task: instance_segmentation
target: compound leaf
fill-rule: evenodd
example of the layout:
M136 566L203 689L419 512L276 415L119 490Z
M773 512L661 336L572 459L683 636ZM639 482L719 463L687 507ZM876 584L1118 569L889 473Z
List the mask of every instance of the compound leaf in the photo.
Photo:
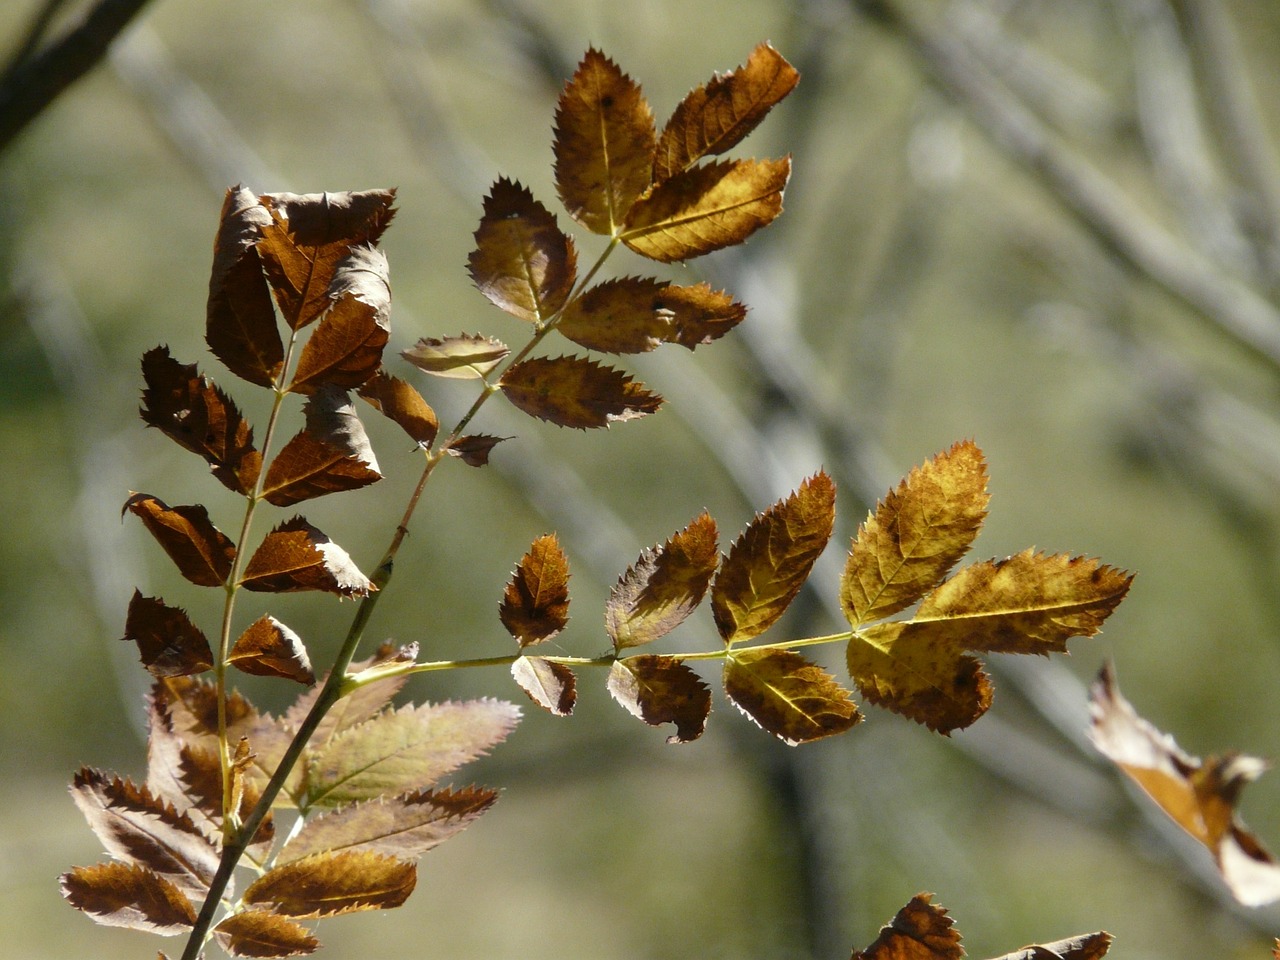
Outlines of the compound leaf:
M309 955L319 948L319 941L305 928L293 921L269 910L242 910L225 918L213 930L213 936L221 948L231 956L258 958L280 958Z
M235 545L210 522L206 508L201 505L182 505L170 507L154 496L136 492L125 502L124 509L138 517L186 578L194 584L204 586L222 586L230 574L235 555Z
M244 903L270 906L276 913L295 918L325 917L365 910L394 908L403 904L416 884L415 864L364 850L345 850L340 852L322 853L272 869L256 880L243 894Z
M725 663L723 679L726 696L747 716L765 730L792 746L845 732L862 719L848 692L839 686L829 674L790 650L755 648L731 652Z
M439 423L435 412L416 389L409 383L380 370L376 375L359 387L358 394L384 415L402 428L407 435L422 447L430 447L439 431Z
M194 925L197 916L190 902L176 886L142 865L110 862L87 867L76 867L61 876L60 885L63 897L76 908L86 913L96 922L104 925L124 927L169 936L183 933Z
M441 339L431 338L422 338L412 347L401 352L401 356L423 371L441 377L459 379L484 379L510 353L509 348L499 340L477 334L472 335L463 334Z
M228 657L228 661L244 673L262 676L271 676L294 680L309 686L316 682L306 649L300 637L286 625L269 615L264 615L248 627L237 640Z
M640 655L617 660L612 664L607 682L607 688L616 701L631 713L649 725L656 726L669 722L676 724L676 733L666 739L668 743L685 743L699 738L704 731L711 707L710 690L689 666L678 659L670 656Z
M567 716L571 714L576 703L576 679L571 669L566 665L539 657L521 656L512 663L511 672L516 682L536 704L557 716Z
M527 414L562 426L583 429L608 426L610 422L634 419L656 412L663 400L619 371L583 358L563 356L556 358L534 358L511 366L503 375L499 386L512 404Z
M191 621L184 610L166 605L161 598L144 597L136 588L128 608L124 640L137 642L143 665L154 677L190 675L209 669L213 666L213 655L206 637Z
M505 588L499 608L500 621L511 635L523 647L550 639L563 630L568 620L569 596L568 587L569 571L567 558L553 533L537 538L519 562Z
M265 592L292 592L308 590L322 590L344 597L361 597L377 588L358 570L348 553L300 516L280 524L266 537L250 559L241 580L241 585L250 590Z

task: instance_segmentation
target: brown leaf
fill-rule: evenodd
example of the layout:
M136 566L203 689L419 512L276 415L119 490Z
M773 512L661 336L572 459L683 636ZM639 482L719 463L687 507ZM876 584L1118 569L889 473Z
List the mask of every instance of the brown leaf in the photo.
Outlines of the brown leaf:
M707 284L677 286L650 278L627 277L603 282L570 303L555 328L563 335L589 349L613 353L634 353L650 351L665 342L677 343L691 350L724 335L746 316L746 308L722 292L713 291Z
M499 340L477 334L472 335L462 334L442 339L428 338L420 339L415 346L403 351L401 356L423 371L440 377L459 379L484 379L510 353L509 348Z
M539 657L521 656L512 663L511 672L516 682L536 704L557 716L567 716L571 714L576 703L576 678L568 666Z
M727 645L762 634L779 619L800 590L831 535L834 522L835 485L827 474L821 471L801 484L799 489L756 516L731 547L712 586L711 599L714 621Z
M614 661L610 671L606 686L616 701L631 713L650 725L657 726L669 722L676 724L676 733L666 739L669 744L690 742L702 736L711 707L710 690L689 666L678 659L670 656L638 655Z
M723 161L693 168L656 185L633 205L619 238L635 253L662 262L685 260L744 242L752 233L772 222L782 211L783 192L790 175L790 158L775 160L747 160Z
M838 685L830 675L794 652L781 649L754 648L731 652L725 663L723 679L726 696L747 716L765 730L792 746L845 732L862 719L848 692Z
M244 910L226 917L213 930L213 935L219 946L231 956L259 958L278 958L309 955L321 946L307 929L295 922L268 910Z
M550 639L563 630L568 620L569 597L568 586L569 572L567 558L553 533L537 538L519 562L504 590L499 609L499 617L505 628L523 647Z
M1041 945L1032 945L1002 956L995 960L1098 960L1107 954L1113 938L1103 930Z
M190 675L212 668L213 656L206 637L191 621L184 610L166 605L162 599L145 597L136 588L127 611L124 640L137 642L143 665L154 677Z
M555 176L558 193L570 215L594 233L613 235L624 221L634 201L650 183L656 139L653 114L638 85L604 54L592 48L588 50L561 94L556 111L554 136Z
M677 108L658 139L654 165L654 180L662 181L682 172L706 155L719 155L736 145L758 125L772 108L793 90L799 80L799 74L770 44L762 43L756 47L745 64L736 70L714 75L708 83L690 92Z
M1140 716L1120 692L1110 663L1103 667L1091 690L1091 738L1097 749L1133 780L1177 825L1210 850L1232 895L1245 906L1260 906L1280 900L1280 866L1234 812L1242 789L1267 769L1264 760L1231 752L1201 760L1184 753L1169 735L1161 732Z
M721 337L741 322L746 316L747 308L722 291L713 290L706 282L690 286L668 286L660 296L660 308L672 314L672 334L668 339L690 350L701 344L709 343Z
M645 550L613 587L606 605L605 628L616 650L646 644L667 634L687 618L702 601L719 561L717 531L714 520L705 512L661 545Z
M892 921L881 929L879 936L865 951L854 950L851 960L959 960L965 955L960 943L961 937L944 908L931 903L932 894L922 893L917 895L897 913Z
M306 427L292 438L271 462L263 485L262 496L275 506L285 506L331 493L358 489L381 479L376 458L364 429L346 390L327 383L310 397L305 405Z
M258 879L243 894L244 903L268 905L278 914L297 918L334 916L356 911L399 907L409 897L416 883L415 864L363 850L348 850L340 852L320 854L272 869Z
M237 185L227 191L216 236L207 308L206 339L211 351L235 374L252 383L270 388L283 365L284 353L270 292L256 245L261 238L261 229L272 222L271 216L251 191Z
M228 489L246 495L252 491L262 465L261 455L253 446L252 430L229 397L207 378L199 375L195 364L183 365L171 357L167 347L156 347L143 355L142 366L146 388L143 393L142 419L149 425L159 429L181 446L205 458L214 476Z
M250 559L241 579L241 585L250 590L266 592L291 592L307 590L322 590L344 597L361 597L376 588L358 569L346 551L301 517L296 517L276 527L265 539Z
M499 443L510 438L480 434L459 437L446 446L445 451L448 455L458 457L465 463L474 467L481 467L487 465L491 451Z
M504 374L498 386L514 405L529 415L564 426L582 429L607 426L610 422L634 419L655 412L663 400L619 371L582 358L561 356L557 358L535 358L513 365Z
M576 253L572 240L559 229L555 217L520 184L501 178L494 185L484 202L484 213L475 235L477 247L469 257L470 275L480 292L502 310L528 323L541 324L560 310L572 289L576 275Z
M125 502L124 509L139 517L184 576L194 584L204 586L222 586L230 574L235 555L235 545L210 522L206 508L201 505L184 505L169 507L157 498L147 494L135 493Z
M332 305L304 346L290 390L309 394L325 384L348 388L358 388L377 372L382 363L382 353L390 334L390 292L387 261L382 253L372 248L358 247L338 265L330 291Z
M309 686L316 682L305 647L300 637L291 629L270 615L264 615L248 627L237 640L228 657L227 661L245 673L262 676L271 676L294 680Z
M183 789L182 802L189 804L185 811L198 826L203 823L214 836L221 833L223 821L223 788L221 762L216 748L188 745L180 748L180 782ZM250 814L261 792L250 782L255 777L254 762L257 756L248 748L248 739L243 737L238 741L232 765L233 795L235 806L242 820ZM261 861L268 854L275 834L273 817L269 813L255 833L253 842L245 851L250 856Z
M133 864L111 862L88 867L77 867L60 877L62 896L73 906L89 915L95 921L104 925L125 927L168 936L184 933L194 925L197 916L190 902L175 886L144 867Z
M398 425L421 447L430 447L439 431L439 423L434 411L417 390L405 381L381 371L359 388L358 394L387 417Z

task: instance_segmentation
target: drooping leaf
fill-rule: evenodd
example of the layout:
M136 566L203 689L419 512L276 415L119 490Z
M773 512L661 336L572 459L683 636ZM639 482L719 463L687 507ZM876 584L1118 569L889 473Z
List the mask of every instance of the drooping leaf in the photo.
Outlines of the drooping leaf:
M310 819L280 853L276 863L284 865L321 853L358 849L412 861L463 830L493 805L497 798L495 791L472 787L459 790L444 789L419 791L401 796L359 802Z
M521 320L534 324L546 321L564 305L576 279L576 253L572 240L559 229L555 217L520 184L500 177L485 199L483 216L475 234L476 248L469 257L469 273L480 292L499 308Z
M125 502L124 509L138 517L186 578L194 584L204 586L222 586L230 574L235 555L235 545L210 522L206 508L201 505L182 505L170 507L154 496L136 492Z
M576 703L576 677L568 666L539 657L521 656L512 663L511 672L516 682L536 704L557 716L567 716L571 714Z
M904 610L934 587L967 552L985 519L988 500L985 464L980 449L970 441L963 441L912 470L899 486L888 494L858 530L842 577L841 602L846 616L854 627Z
M1280 866L1235 813L1241 790L1267 769L1264 760L1231 752L1201 760L1184 753L1169 735L1161 732L1141 717L1120 692L1110 663L1103 667L1091 690L1091 739L1101 753L1113 762L1186 832L1209 849L1228 888L1238 901L1247 906L1260 906L1280 900Z
M168 606L159 598L144 597L136 588L127 611L124 640L137 642L143 665L154 677L190 675L209 669L213 666L213 655L206 637L191 621L184 610Z
M143 355L142 366L146 388L143 393L142 419L149 425L159 429L181 446L205 458L214 476L226 487L236 493L247 494L252 490L262 465L261 455L253 446L252 430L228 396L207 378L200 375L195 364L183 365L171 357L167 347L155 347Z
M713 291L707 284L679 286L649 278L628 277L606 281L591 288L582 296L572 301L557 324L556 329L570 339L589 349L613 353L636 353L650 351L665 342L677 343L691 350L724 335L746 316L746 308L722 292Z
M663 399L619 371L583 358L563 356L553 359L538 357L513 365L503 374L499 386L513 405L529 415L563 426L582 429L608 426L609 422L634 419L656 412Z
M607 688L616 701L631 713L649 725L656 726L669 722L676 724L676 733L667 738L668 743L690 742L702 736L711 707L710 690L690 667L675 657L651 655L638 655L614 661L607 682Z
M611 235L620 227L637 197L645 190L651 180L656 134L652 112L638 85L611 60L596 49L589 49L560 96L556 112L553 149L555 158L554 171L558 193L570 215L596 234Z
M616 650L647 644L674 630L701 603L719 562L717 532L714 520L705 512L664 543L645 550L613 587L606 605L605 628Z
M960 943L961 937L945 909L932 903L932 894L922 892L911 899L881 931L876 940L863 951L854 950L851 960L959 960L965 955Z
M758 125L772 108L793 90L799 80L799 74L770 44L762 43L755 48L745 64L724 74L717 74L705 85L691 91L679 105L659 137L655 154L654 180L662 181L682 172L704 156L721 154L736 145Z
M346 551L301 517L296 517L278 526L266 537L250 559L240 582L246 589L264 592L291 592L309 590L322 590L344 597L361 597L376 588L358 569Z
M997 960L1099 960L1107 954L1112 941L1112 936L1104 931L1099 931L1045 944L1032 945L994 959Z
M306 649L301 639L293 630L270 615L264 615L248 627L237 640L228 657L228 662L247 674L279 677L296 681L309 686L316 682Z
M509 348L499 340L477 334L472 335L462 334L457 336L440 339L432 338L422 338L412 347L401 352L401 356L423 371L440 377L459 379L483 379L510 353Z
M727 645L760 635L779 619L800 590L831 535L834 522L835 485L828 475L821 471L803 482L799 489L755 517L731 547L711 588L713 619Z
M723 679L726 696L747 716L765 730L792 746L845 732L862 719L849 694L824 670L790 650L749 648L730 653L725 662Z
M633 252L660 262L681 261L744 242L752 233L772 222L782 211L783 193L791 172L790 158L775 160L748 160L722 161L689 169L656 185L632 206L620 237Z
M569 572L568 561L554 533L537 538L519 562L505 588L499 607L499 617L505 628L522 647L548 640L563 630L568 620L569 597L568 586Z
M284 353L271 296L257 248L262 229L272 223L271 216L251 191L237 185L227 191L216 236L207 307L206 340L212 352L235 374L252 383L271 387L283 364Z
M282 958L312 954L320 947L319 942L301 925L269 910L242 910L225 918L213 930L213 936L221 948L231 956L258 958Z
M275 506L286 506L327 494L362 488L381 479L376 457L346 389L327 384L309 397L305 405L306 427L290 440L271 462L263 486L262 496Z
M76 867L60 877L62 896L73 906L89 915L95 921L104 925L124 927L169 936L184 933L195 924L196 914L190 902L176 886L142 865L111 862L87 867Z
M482 434L462 436L451 442L446 446L445 451L448 455L457 457L467 464L474 467L481 467L487 465L491 451L499 443L509 438Z
M463 764L483 754L507 737L519 718L519 710L512 704L487 698L473 701L407 706L397 711L384 713L340 733L308 757L304 800L307 806L330 806L424 789Z
M332 304L303 348L290 390L301 393L311 393L324 384L356 389L375 375L382 363L382 353L390 334L390 289L386 256L377 250L369 247L357 247L338 264L329 293Z
M243 894L244 903L256 905L269 905L276 913L295 918L326 917L357 911L399 907L409 897L416 883L416 870L413 863L363 850L347 850L339 852L319 854L272 869L255 881Z
M430 447L439 431L439 423L434 411L417 390L405 381L381 371L359 388L358 394L383 414L402 428L408 436L422 447Z

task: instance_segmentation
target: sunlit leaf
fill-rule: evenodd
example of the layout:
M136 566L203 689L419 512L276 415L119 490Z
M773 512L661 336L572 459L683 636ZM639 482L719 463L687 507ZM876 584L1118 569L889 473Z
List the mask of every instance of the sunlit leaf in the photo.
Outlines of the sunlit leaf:
M1107 954L1113 939L1109 933L1098 931L1044 944L1032 945L1002 956L994 960L1099 960Z
M289 441L269 465L262 489L262 496L275 506L284 506L332 493L361 488L381 479L377 461L367 436L346 390L326 384L310 397L305 405L306 427Z
M571 714L576 703L576 678L568 666L539 657L521 656L512 663L511 672L516 682L536 704L556 716L567 716Z
M153 676L178 676L198 673L211 668L213 664L213 655L206 637L191 621L184 610L168 606L159 598L145 597L135 589L128 608L123 640L137 642L142 663Z
M63 898L100 924L123 927L169 936L184 933L195 924L196 914L190 902L177 887L144 867L133 864L111 862L88 867L77 867L62 875L60 882Z
M214 939L230 956L258 958L281 958L313 954L320 945L307 929L295 922L268 910L243 910L226 917L213 930Z
M480 434L462 436L451 442L446 446L445 451L448 455L459 458L465 463L474 467L481 467L487 465L492 450L498 443L511 438Z
M332 916L357 911L398 907L409 897L416 883L415 864L367 851L347 850L341 852L320 854L272 869L255 881L243 894L245 904L268 905L278 914L299 918Z
M222 586L230 574L235 555L235 545L210 522L206 508L201 505L182 505L170 507L154 496L137 492L125 502L124 509L138 517L186 578L194 584L204 586Z
M390 291L387 261L384 254L374 248L358 247L338 264L330 292L332 304L303 348L290 390L309 394L325 384L348 388L357 388L377 373L382 361L382 353L390 334Z
M422 447L430 447L439 431L439 423L434 411L417 390L405 381L381 371L359 387L358 394L401 428Z
M583 429L608 426L609 422L630 420L655 412L663 401L625 374L587 359L572 357L540 358L523 361L508 368L498 385L516 408L530 415L563 426Z
M931 903L932 894L922 893L912 898L881 931L876 940L863 951L854 950L851 960L959 960L965 955L960 943L961 937L944 908Z
M401 356L423 371L441 377L459 379L480 379L486 377L510 352L509 348L499 340L477 334L472 335L462 334L457 336L440 339L432 338L422 338L412 347L401 352Z
M848 692L838 685L830 675L794 652L781 649L748 649L731 652L725 662L723 679L726 696L746 715L762 728L791 746L845 732L862 719Z
M223 819L223 786L221 761L216 748L183 744L180 749L179 779L183 790L182 802L189 804L185 811L199 827L203 822L209 835L221 834ZM251 782L257 775L255 768L256 754L249 749L247 738L243 737L237 743L231 770L233 781L233 802L242 820L250 814L260 795L260 790ZM256 859L264 858L269 852L275 834L273 816L269 812L246 849L246 854ZM149 770L149 782L153 771Z
M341 698L323 717L309 741L309 745L314 751L329 742L335 734L359 724L378 714L404 686L408 678L401 673L363 684L349 694ZM414 663L418 653L417 643L397 647L389 643L382 645L370 658L349 664L348 674L352 676L365 676L381 667ZM320 693L319 686L302 693L284 715L284 725L291 731L298 729Z
M250 559L240 581L246 589L267 592L290 592L308 590L322 590L344 597L360 597L375 589L372 583L360 572L346 551L301 517L296 517L279 525L266 537Z
M505 628L523 647L545 641L558 634L567 624L570 599L568 589L569 570L568 561L554 533L537 538L519 562L505 588L499 608L499 617Z
M708 285L679 286L649 278L626 277L599 283L571 302L555 328L563 335L589 349L613 353L634 353L650 351L665 342L677 343L691 350L723 335L745 317L746 308L722 292L713 291Z
M271 676L294 680L307 685L314 684L315 679L305 647L301 639L293 630L270 615L264 615L254 622L240 635L229 654L227 661L245 673L263 676Z
M702 736L711 707L710 691L694 671L678 659L670 656L640 655L617 660L612 664L607 682L607 688L616 701L634 715L653 727L669 722L676 724L676 733L668 737L667 743L685 743Z

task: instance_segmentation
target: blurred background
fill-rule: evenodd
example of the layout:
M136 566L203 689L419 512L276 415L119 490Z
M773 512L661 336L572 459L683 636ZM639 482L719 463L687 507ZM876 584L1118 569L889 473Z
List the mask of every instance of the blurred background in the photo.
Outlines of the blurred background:
M1108 656L1136 708L1192 752L1280 755L1280 300L1280 9L1268 0L632 0L626 4L565 0L151 0L90 75L72 87L0 152L0 569L0 954L24 960L148 957L179 944L96 926L59 900L56 875L102 856L65 790L81 763L141 775L144 672L120 636L134 586L213 623L217 598L187 585L121 505L132 489L207 507L225 530L240 507L199 462L138 420L140 354L160 342L230 390L252 420L264 404L204 350L203 323L212 241L224 189L239 181L259 192L399 188L399 214L385 238L395 296L389 367L419 385L447 424L473 399L468 384L420 379L394 355L420 338L478 331L519 343L521 329L473 290L464 268L485 191L499 174L521 181L557 212L549 146L556 94L589 44L601 48L642 84L661 124L685 92L769 40L803 72L800 87L736 153L795 158L783 217L743 247L665 270L622 251L609 268L723 286L752 308L739 330L691 355L671 347L624 365L669 402L657 416L584 435L487 405L475 429L510 437L483 471L452 462L435 477L368 636L420 642L431 659L510 653L495 610L509 571L537 534L557 531L573 567L573 622L552 646L568 655L600 654L607 588L639 553L710 509L726 547L751 517L822 466L839 481L837 535L808 591L771 638L837 631L836 580L849 539L869 507L913 465L967 436L987 452L993 504L975 556L1000 557L1028 547L1098 556L1139 576L1101 635L1050 661L992 657L996 705L978 725L947 740L877 708L850 734L794 750L770 740L719 696L704 738L677 748L610 702L601 675L582 674L577 715L558 721L531 705L501 669L415 678L414 700L489 695L524 703L525 720L506 744L459 775L504 790L494 811L422 861L418 891L403 909L322 923L323 956L384 958L840 958L865 945L915 892L930 890L951 911L975 958L1104 928L1125 960L1265 957L1280 928L1280 910L1234 907L1208 860L1102 766L1085 739L1085 687ZM306 514L369 570L385 547L419 467L402 433L366 417L387 480L366 490L311 502ZM69 30L93 2L13 0L0 6L0 53L9 63ZM324 596L266 598L324 665L353 609ZM1280 849L1280 774L1246 789L1241 813L1266 844ZM705 609L667 640L664 650L710 649L718 642ZM278 710L294 692L246 681L249 695ZM581 261L592 261L601 243L577 230ZM840 675L840 650L819 654Z

